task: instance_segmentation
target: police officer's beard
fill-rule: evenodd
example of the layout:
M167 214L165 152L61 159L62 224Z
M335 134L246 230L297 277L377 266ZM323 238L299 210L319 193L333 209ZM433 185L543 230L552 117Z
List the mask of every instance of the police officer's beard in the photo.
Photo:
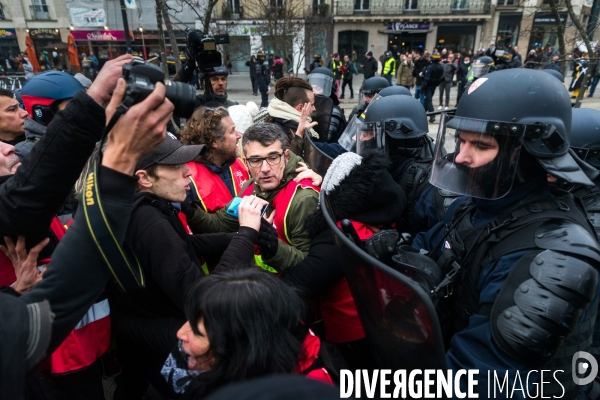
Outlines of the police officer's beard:
M492 161L480 167L473 168L457 163L455 164L457 168L469 176L470 180L470 194L475 197L479 197L483 198L492 199L505 195L509 190L514 175L506 173L510 162L506 154L498 154Z

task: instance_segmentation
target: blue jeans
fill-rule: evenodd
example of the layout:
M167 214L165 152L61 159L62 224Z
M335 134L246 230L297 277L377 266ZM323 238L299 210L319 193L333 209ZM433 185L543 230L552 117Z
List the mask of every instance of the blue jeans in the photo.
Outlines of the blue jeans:
M592 79L592 82L590 87L590 91L588 97L592 97L595 91L597 85L600 79L600 76L598 75L594 75Z
M421 86L415 85L415 93L414 97L419 100L420 100L421 90Z
M392 85L392 75L388 74L386 74L382 76L387 80L390 85Z

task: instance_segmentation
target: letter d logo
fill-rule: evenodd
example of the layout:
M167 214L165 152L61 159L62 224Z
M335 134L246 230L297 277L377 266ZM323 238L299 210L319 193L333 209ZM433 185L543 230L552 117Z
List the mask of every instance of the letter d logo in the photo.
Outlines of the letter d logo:
M592 382L596 377L598 373L598 365L594 357L589 353L582 351L575 353L572 359L572 377L575 384L580 385L586 385ZM580 378L579 379L578 375L584 375L589 373L588 377ZM585 361L581 360L585 358Z

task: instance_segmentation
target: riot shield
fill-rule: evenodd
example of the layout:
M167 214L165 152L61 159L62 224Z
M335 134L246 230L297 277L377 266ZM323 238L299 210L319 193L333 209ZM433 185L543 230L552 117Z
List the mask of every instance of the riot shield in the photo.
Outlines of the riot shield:
M303 156L304 160L309 166L312 169L322 176L324 177L327 171L333 160L332 158L321 151L318 147L320 143L315 144L310 136L311 135L306 135L304 142Z
M327 135L330 123L331 116L333 109L333 102L332 98L316 95L314 104L316 111L311 115L311 120L319 123L313 128L319 135L319 141L325 142L327 138Z
M447 370L441 330L434 306L428 294L415 282L406 276L372 257L360 247L362 245L356 235L346 234L333 222L325 191L320 193L320 202L325 219L334 236L336 244L339 248L345 275L357 308L371 351L374 368L395 370L432 369Z

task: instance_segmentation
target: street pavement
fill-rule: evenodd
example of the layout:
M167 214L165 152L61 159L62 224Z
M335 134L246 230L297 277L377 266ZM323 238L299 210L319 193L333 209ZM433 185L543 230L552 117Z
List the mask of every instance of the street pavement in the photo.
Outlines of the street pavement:
M249 73L245 72L231 74L228 78L228 98L241 104L245 104L250 101L254 101L259 107L261 102L260 93L257 97L252 95L252 88ZM340 100L340 105L344 112L346 117L348 117L353 108L358 104L358 92L363 80L363 74L354 75L353 83L354 95L354 99L349 99L349 89L346 87L346 99ZM595 97L583 99L582 107L600 109L600 89ZM437 137L438 123L431 123L429 126L429 133L433 138ZM452 87L450 94L450 107L456 106L456 87ZM436 90L433 101L434 108L436 112L439 105L439 91ZM272 90L268 98L272 100L274 90ZM301 74L298 76L306 80L306 75ZM569 83L571 80L570 76L564 80ZM440 120L439 116L436 116L436 122ZM510 88L510 82L506 85ZM410 91L414 94L414 88ZM272 89L274 88L274 83L272 83Z

